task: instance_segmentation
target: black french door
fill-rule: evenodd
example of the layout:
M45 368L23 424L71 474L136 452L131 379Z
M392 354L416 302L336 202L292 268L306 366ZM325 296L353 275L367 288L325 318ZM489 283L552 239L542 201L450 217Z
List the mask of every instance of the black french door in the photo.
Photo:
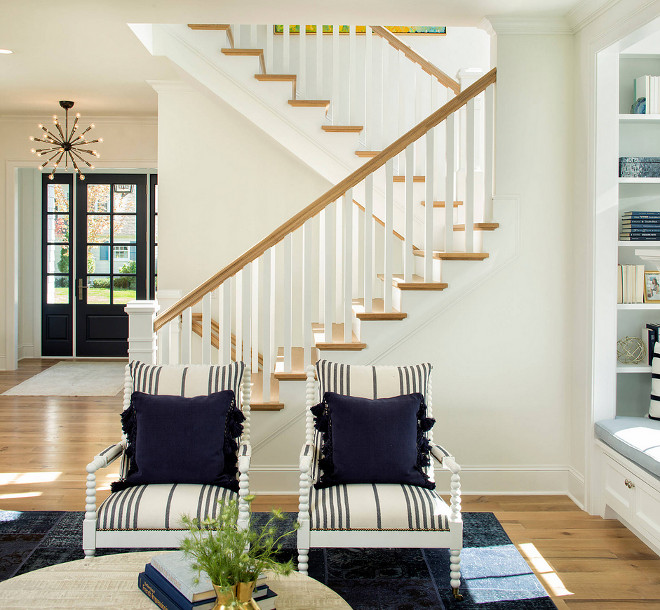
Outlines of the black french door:
M136 299L146 299L147 290L147 176L136 174L87 174L84 181L76 180L76 275L73 291L76 302L76 356L127 356L128 318L124 311L125 304Z

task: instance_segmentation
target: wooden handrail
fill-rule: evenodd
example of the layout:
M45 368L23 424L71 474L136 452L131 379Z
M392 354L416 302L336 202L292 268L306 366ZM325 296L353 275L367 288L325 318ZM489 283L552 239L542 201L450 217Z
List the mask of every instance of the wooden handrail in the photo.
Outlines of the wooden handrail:
M407 147L479 94L496 81L496 67L429 116L344 179L332 187L328 191L295 215L258 243L159 315L154 322L155 331L201 300L205 294L215 289L225 281L304 224L308 220L315 216L331 203L337 200L350 189L357 185L391 159L406 149Z
M373 32L381 37L388 42L391 46L400 51L409 59L420 66L426 72L437 79L440 83L449 88L457 95L460 90L460 86L458 82L453 79L408 46L383 26L371 26Z

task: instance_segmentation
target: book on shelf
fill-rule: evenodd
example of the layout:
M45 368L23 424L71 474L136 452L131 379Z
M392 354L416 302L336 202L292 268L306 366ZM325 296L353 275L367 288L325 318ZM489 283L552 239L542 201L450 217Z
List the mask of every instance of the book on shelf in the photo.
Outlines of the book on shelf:
M184 597L159 573L148 563L144 570L138 576L138 588L157 605L164 610L211 610L216 604L216 597L214 592L213 598L196 602L191 602ZM277 594L265 584L261 584L254 589L252 598L259 610L274 610L276 606ZM153 568L148 571L147 567Z
M630 218L622 219L622 229L632 229L630 230L638 229L651 231L656 230L660 230L660 217L651 218L649 219L632 217Z
M660 241L660 232L644 232L640 233L622 233L619 237L620 241Z
M660 219L660 212L652 211L629 211L622 214L622 219Z
M642 304L644 301L644 265L618 265L617 293L617 303L622 304Z
M658 341L659 335L660 324L654 323L647 323L646 325L648 342L647 346L648 358L648 364L651 365L653 360L654 350L655 343Z

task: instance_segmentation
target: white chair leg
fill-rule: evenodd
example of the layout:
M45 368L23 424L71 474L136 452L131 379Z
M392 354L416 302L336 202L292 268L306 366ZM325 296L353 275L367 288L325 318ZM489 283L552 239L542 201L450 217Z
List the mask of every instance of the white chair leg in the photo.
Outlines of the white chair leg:
M309 550L308 548L306 549L298 548L298 570L301 574L308 575Z
M96 543L95 544L96 528L96 476L93 472L87 474L86 493L86 510L83 525L83 549L86 557L91 557L95 555Z
M460 602L463 598L459 591L460 585L460 561L461 549L450 549L450 582L454 598Z

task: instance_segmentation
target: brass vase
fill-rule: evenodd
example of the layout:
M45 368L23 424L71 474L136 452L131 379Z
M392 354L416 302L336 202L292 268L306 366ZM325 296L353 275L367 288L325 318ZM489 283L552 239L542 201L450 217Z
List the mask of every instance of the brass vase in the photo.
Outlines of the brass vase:
M228 589L222 589L220 586L213 584L216 595L216 603L212 610L223 610L228 607L231 602L235 600L239 602L239 608L243 608L247 610L251 607L250 604L256 581L246 583L240 583Z

